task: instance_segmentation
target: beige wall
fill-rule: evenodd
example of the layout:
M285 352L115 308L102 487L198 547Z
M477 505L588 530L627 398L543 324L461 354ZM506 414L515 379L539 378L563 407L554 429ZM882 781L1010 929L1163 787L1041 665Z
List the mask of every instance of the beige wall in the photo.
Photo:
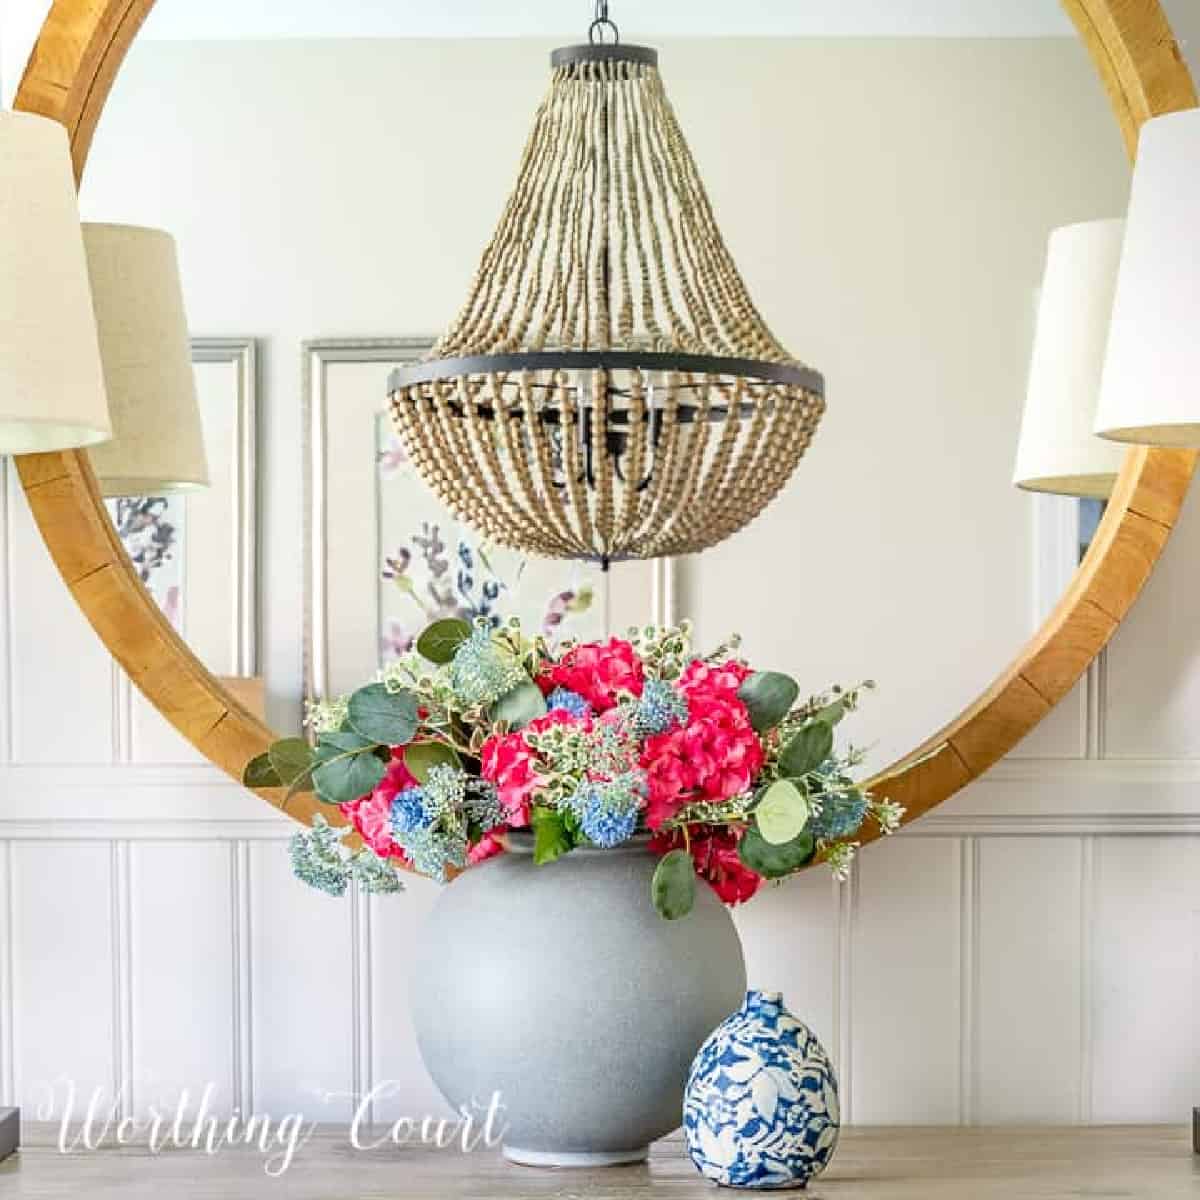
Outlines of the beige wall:
M1008 486L1043 239L1052 225L1120 212L1128 179L1115 126L1075 42L773 42L668 44L663 69L734 251L761 307L791 347L827 372L831 411L808 459L780 501L755 526L682 570L682 597L707 639L741 627L754 658L794 671L810 686L871 674L883 687L853 732L883 755L908 746L982 686L1031 629L1038 575L1062 573L1061 507L1038 505ZM819 873L766 895L739 917L756 983L782 986L835 1051L857 1121L1160 1119L1179 1113L1195 1083L1196 930L1199 743L1188 720L1197 632L1186 597L1186 563L1177 549L1111 654L1013 761L896 842L868 853L853 884L838 889ZM406 898L354 909L306 893L286 877L283 822L180 752L77 775L65 762L113 757L112 670L58 586L10 476L3 528L9 560L5 677L21 704L3 737L0 910L17 947L0 1001L0 1088L28 1099L41 1079L118 1068L159 1083L222 1073L234 1098L282 1108L377 1077L406 1079L399 1111L427 1099L404 1016L405 942L435 893L419 882ZM300 352L302 338L434 333L455 311L496 214L543 83L545 47L528 43L343 43L136 47L99 132L84 196L88 216L165 224L178 234L193 332L266 338L262 417L264 660L279 724L294 723L301 669ZM59 881L52 913L88 913L68 960L39 955L44 879ZM64 1026L50 998L77 994L83 977L91 1001ZM162 1013L186 1011L197 1036L178 1046ZM329 1037L308 1037L312 1012L333 1017ZM44 733L68 716L72 753ZM190 944L219 966L196 973ZM1156 633L1169 621L1170 656Z

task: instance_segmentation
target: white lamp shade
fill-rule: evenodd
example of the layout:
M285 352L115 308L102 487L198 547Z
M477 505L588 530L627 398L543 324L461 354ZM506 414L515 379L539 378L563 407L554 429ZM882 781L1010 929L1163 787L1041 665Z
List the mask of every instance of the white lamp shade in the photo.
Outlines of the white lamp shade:
M1145 124L1141 132L1095 431L1114 441L1166 446L1200 447L1200 110L1193 109L1156 118Z
M59 123L36 115L0 111L0 453L44 452L94 444L110 437L110 425L66 130Z
M1108 497L1125 456L1120 448L1093 435L1110 316L1121 250L1124 221L1115 219L1088 222L1060 228L1051 234L1038 311L1026 403L1013 482L1024 489L1084 497Z
M159 230L120 225L84 224L83 231L113 428L113 440L91 451L92 464L104 496L124 496L188 490L208 485L208 473L174 238Z

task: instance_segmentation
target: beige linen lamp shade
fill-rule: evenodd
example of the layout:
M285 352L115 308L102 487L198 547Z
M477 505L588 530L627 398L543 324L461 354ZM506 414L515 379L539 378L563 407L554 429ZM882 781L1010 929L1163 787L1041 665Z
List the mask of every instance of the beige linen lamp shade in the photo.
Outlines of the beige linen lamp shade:
M109 224L84 224L83 232L113 428L113 440L90 453L102 495L125 496L189 490L209 485L207 464L174 238L156 229Z
M0 454L54 451L94 444L110 437L110 423L88 280L68 138L62 124L33 114L0 111Z
M1142 126L1095 429L1098 434L1113 441L1164 446L1200 447L1200 110L1192 109L1152 119Z
M1125 222L1114 219L1081 223L1054 230L1050 237L1038 311L1026 402L1013 482L1025 489L1081 497L1108 498L1125 455L1120 448L1092 434Z

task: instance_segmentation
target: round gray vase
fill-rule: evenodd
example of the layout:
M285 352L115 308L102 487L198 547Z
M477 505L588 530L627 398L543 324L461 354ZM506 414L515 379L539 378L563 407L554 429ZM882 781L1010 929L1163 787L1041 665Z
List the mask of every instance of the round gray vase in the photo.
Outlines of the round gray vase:
M509 835L510 852L466 872L439 896L411 961L411 1002L420 1051L433 1080L452 1106L486 1104L499 1093L505 1156L514 1162L544 1166L595 1166L642 1160L651 1142L680 1127L684 1086L692 1060L707 1036L740 1002L747 982L740 942L730 915L707 886L698 882L695 908L687 917L670 923L656 914L649 889L657 860L642 837L613 850L577 849L554 863L534 866L530 835Z

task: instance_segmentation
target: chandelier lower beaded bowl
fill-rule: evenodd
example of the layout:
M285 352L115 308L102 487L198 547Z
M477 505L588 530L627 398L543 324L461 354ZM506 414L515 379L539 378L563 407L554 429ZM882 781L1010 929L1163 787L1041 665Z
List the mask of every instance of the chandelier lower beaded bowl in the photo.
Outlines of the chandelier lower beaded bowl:
M564 367L589 355L520 355L521 369L483 370L487 359L471 359L472 372L451 374L457 363L426 363L394 372L390 383L391 415L412 464L450 511L495 543L547 557L611 562L698 552L730 536L760 513L787 482L811 441L825 408L820 375L799 365L711 359L703 373L663 367L655 355L611 354L593 357L604 366ZM496 355L494 365L511 367L512 359Z

